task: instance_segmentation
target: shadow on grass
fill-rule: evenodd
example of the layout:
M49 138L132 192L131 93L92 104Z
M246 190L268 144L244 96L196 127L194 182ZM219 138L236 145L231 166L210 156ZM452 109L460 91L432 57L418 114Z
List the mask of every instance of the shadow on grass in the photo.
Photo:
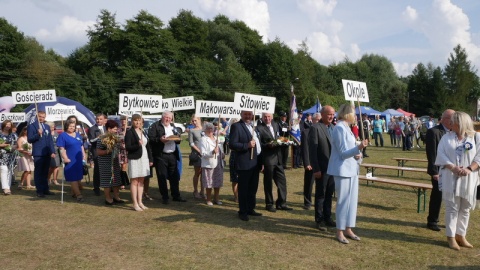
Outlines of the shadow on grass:
M476 269L480 269L480 265L474 266L445 266L437 265L433 265L428 267L431 269L440 270L449 270L454 269L461 270Z

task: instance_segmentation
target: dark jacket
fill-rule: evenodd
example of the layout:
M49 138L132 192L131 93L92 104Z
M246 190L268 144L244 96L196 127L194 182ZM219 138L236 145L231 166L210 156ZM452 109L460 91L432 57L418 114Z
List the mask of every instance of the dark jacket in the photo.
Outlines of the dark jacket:
M428 162L428 164L427 173L431 176L440 174L439 173L439 167L435 165L436 155L437 157L437 151L438 145L443 135L447 132L443 125L439 124L439 125L427 130L426 137L426 154Z
M323 173L327 172L329 160L331 152L331 138L326 126L322 123L318 122L311 127L309 131L308 138L309 156L310 165L312 166L314 173L319 171Z
M257 130L260 137L260 142L262 151L261 152L261 160L262 164L267 166L272 165L282 165L282 155L280 146L276 145L274 146L269 142L276 140L279 136L278 124L272 121L271 125L274 131L274 136L272 137L270 130L267 125L263 123L257 126Z
M143 154L143 150L141 145L140 144L140 138L139 138L137 133L134 128L131 128L126 131L125 138L125 147L127 151L127 155L128 159L136 160L141 158ZM153 162L153 159L149 143L148 141L146 146L148 158L150 162ZM147 139L149 138L145 138L143 139Z
M162 157L163 149L165 145L161 140L161 139L165 134L165 129L163 125L160 120L150 126L148 133L149 142L152 154L154 158L160 158ZM178 147L175 148L175 153L177 160L180 160L179 152L178 151ZM173 134L175 135L179 135L173 124L169 124L173 127ZM180 141L176 141L175 143L180 145Z
M253 158L251 158L251 148L248 148L248 144L252 139L252 135L244 122L241 120L238 122L233 124L230 128L230 140L229 145L230 149L235 151L231 153L235 155L235 170L247 170L258 169L257 156L257 152L255 148L253 148Z
M33 123L28 125L27 130L27 141L32 144L32 156L37 157L45 156L49 156L55 152L52 134L51 135L50 126L44 123L43 125L44 129L41 137L38 133L39 125L38 120Z

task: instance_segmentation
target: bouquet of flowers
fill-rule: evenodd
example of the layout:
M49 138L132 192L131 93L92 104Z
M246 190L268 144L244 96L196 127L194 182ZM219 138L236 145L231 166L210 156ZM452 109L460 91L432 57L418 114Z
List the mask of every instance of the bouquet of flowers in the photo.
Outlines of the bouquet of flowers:
M8 145L3 149L7 152L11 152L12 149L10 145ZM7 143L5 139L4 138L0 138L0 144L4 144Z
M22 149L25 151L31 152L32 148L30 144L27 142L26 142L22 144Z
M294 144L295 143L287 138L289 137L285 137L281 136L276 140L278 145L286 145L286 146Z
M101 142L107 147L107 151L112 152L118 147L115 146L121 142L121 138L120 137L118 134L110 133L106 133L100 137Z

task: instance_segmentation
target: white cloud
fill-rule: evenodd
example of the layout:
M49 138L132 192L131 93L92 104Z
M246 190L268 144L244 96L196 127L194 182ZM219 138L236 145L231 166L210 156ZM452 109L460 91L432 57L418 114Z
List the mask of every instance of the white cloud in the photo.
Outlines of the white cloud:
M417 63L409 63L403 62L405 63L392 62L394 68L399 76L406 76L411 75L413 70L417 65Z
M307 14L315 30L306 37L306 42L311 52L312 57L320 63L324 65L328 65L334 62L338 62L342 61L347 57L352 61L359 59L361 50L357 43L345 44L341 40L340 36L343 26L342 22L332 17L333 12L337 4L337 0L297 0L297 5L301 11ZM297 50L300 42L296 39L286 43L294 50Z
M87 36L86 32L90 26L92 26L96 23L93 21L81 21L76 18L68 16L64 16L61 20L59 25L56 26L54 30L51 31L43 28L39 30L35 33L35 37L40 41L51 43L57 42L76 41L87 42Z
M418 19L418 15L417 10L411 7L412 6L407 6L403 13L402 14L403 18L408 22L414 22Z
M199 3L202 9L207 12L221 13L231 18L243 21L248 26L258 31L258 32L263 38L264 42L268 41L270 28L270 17L267 4L265 1L253 0L198 0Z
M478 67L480 63L480 47L473 42L470 30L470 22L468 17L461 8L454 4L449 0L434 0L430 10L424 16L418 15L418 19L414 21L410 20L413 29L422 33L428 40L431 45L432 53L436 55L436 58L442 58L446 61L455 46L459 44L466 49L469 59ZM403 14L412 14L413 8L407 7Z

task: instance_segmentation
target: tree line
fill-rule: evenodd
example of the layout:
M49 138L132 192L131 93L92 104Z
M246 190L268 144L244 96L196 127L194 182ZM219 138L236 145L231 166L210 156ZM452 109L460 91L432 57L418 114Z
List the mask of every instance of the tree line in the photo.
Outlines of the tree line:
M276 111L289 111L291 85L295 90L298 108L305 109L313 106L318 98L322 104L329 104L336 107L345 102L341 80L346 79L366 82L370 99L369 106L381 111L390 108L407 108L418 115L438 115L446 108L454 108L476 115L476 100L480 96L479 77L464 48L459 45L454 48L444 68L434 66L430 63L417 65L410 76L398 77L390 60L383 56L374 54L365 54L355 63L347 58L340 62L324 65L313 59L305 41L299 44L296 53L278 38L264 43L257 31L251 29L243 22L219 15L211 20L203 20L187 10L182 10L166 24L159 18L142 9L135 17L122 23L118 22L114 13L102 9L95 23L87 32L88 42L64 57L50 49L46 49L33 38L26 36L4 18L0 18L0 96L7 96L13 91L36 89L56 89L58 95L78 101L95 112L114 114L118 111L118 93L162 94L165 98L192 95L197 99L227 101L233 101L234 91L277 97ZM186 120L191 112L179 112L179 118ZM14 110L22 110L20 106Z

